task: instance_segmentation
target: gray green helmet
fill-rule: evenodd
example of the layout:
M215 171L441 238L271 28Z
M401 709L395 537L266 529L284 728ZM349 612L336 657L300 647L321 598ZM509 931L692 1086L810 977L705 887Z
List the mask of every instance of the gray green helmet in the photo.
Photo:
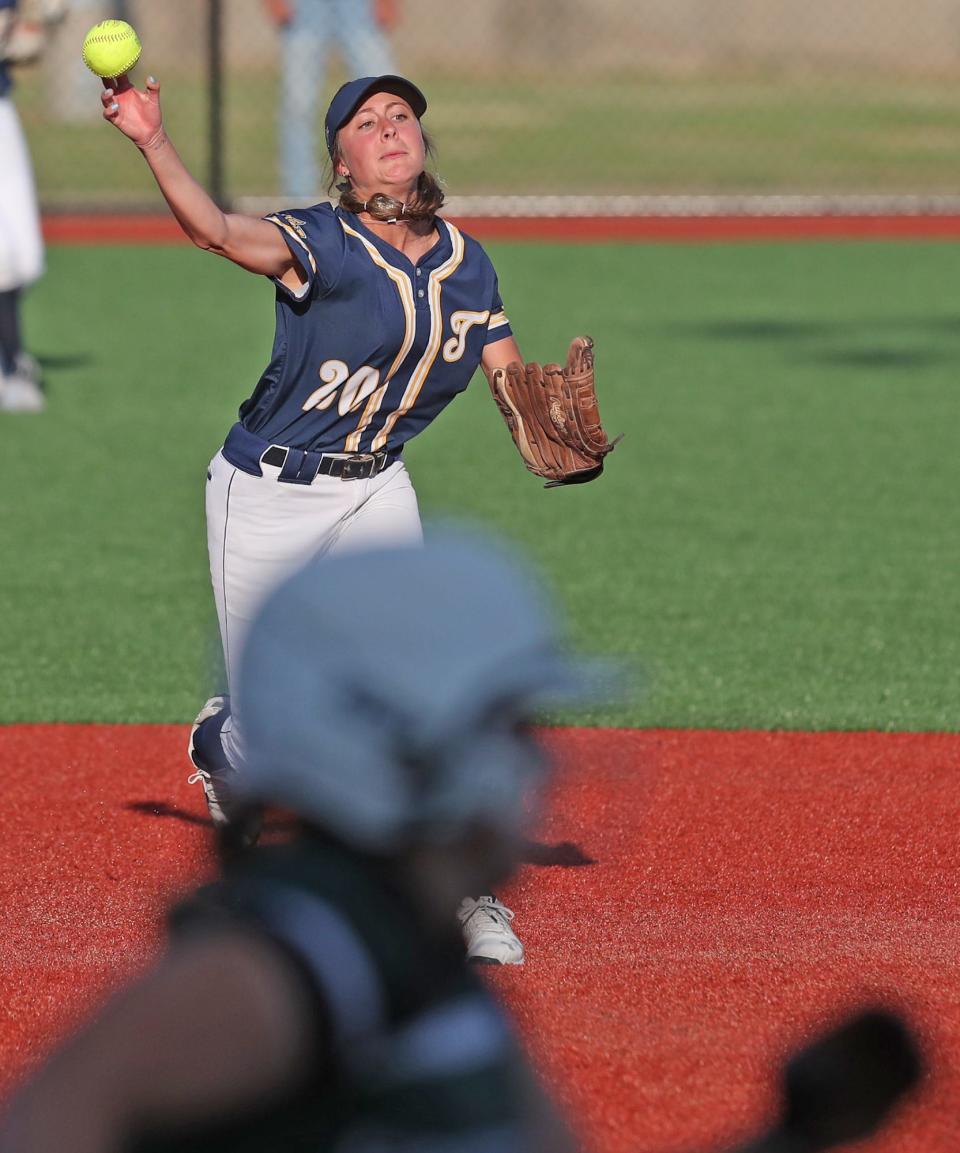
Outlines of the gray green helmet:
M447 529L434 532L423 547L385 548L314 560L275 590L253 624L243 653L235 698L250 753L237 787L251 798L280 804L350 843L371 850L388 851L416 841L450 839L469 823L482 822L516 833L523 826L526 797L543 775L543 759L518 727L545 703L581 695L585 668L564 656L555 617L534 574L512 550L490 540Z

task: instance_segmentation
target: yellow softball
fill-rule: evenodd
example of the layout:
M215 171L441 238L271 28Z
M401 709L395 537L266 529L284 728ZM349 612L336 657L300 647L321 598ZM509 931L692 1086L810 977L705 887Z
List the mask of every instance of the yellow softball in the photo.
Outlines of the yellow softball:
M90 70L100 77L115 78L129 71L138 61L142 48L138 35L131 25L124 21L109 19L100 22L90 29L83 41L82 53L83 61Z

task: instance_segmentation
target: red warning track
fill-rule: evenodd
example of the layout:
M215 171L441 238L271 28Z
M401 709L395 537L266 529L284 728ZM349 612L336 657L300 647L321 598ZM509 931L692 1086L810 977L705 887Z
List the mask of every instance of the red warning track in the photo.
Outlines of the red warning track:
M555 729L543 734L561 763L528 863L505 897L527 948L527 965L495 972L489 977L508 1003L534 1058L594 1153L715 1148L761 1125L774 1109L771 1069L787 1050L806 1041L844 1007L879 1000L899 1007L920 1032L930 1070L920 1096L870 1148L883 1153L952 1152L960 1103L960 1001L957 996L960 794L956 787L960 734L828 734ZM0 828L0 1087L23 1075L76 1018L88 1012L110 985L146 965L160 942L163 909L171 896L213 869L202 794L186 783L184 726L57 726L0 727L4 798Z
M960 216L653 217L454 217L455 223L482 241L540 241L574 243L606 242L689 243L810 240L890 240L899 239L960 240ZM110 215L51 215L44 218L44 234L48 243L82 245L188 243L177 223L169 216Z

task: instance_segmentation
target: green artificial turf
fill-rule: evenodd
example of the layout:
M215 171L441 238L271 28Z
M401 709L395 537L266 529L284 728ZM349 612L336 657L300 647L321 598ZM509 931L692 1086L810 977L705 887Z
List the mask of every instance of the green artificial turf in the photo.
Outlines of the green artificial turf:
M624 657L643 671L643 691L626 703L552 718L628 725L955 730L960 726L960 525L956 431L960 423L960 308L955 301L960 248L947 244L490 246L508 310L527 358L555 359L577 331L596 338L602 411L609 432L626 434L599 482L547 492L522 467L481 377L406 453L425 516L467 516L522 540L569 614L574 641L591 652ZM26 328L49 378L49 409L43 416L0 416L0 721L188 721L213 680L217 645L207 574L202 506L206 465L270 353L273 292L268 284L189 248L55 248L47 275L27 300Z
M428 74L417 78L431 98L425 122L437 146L436 166L452 194L554 195L559 194L873 193L954 194L956 187L956 156L960 141L960 96L955 85L935 79L844 72L784 75L780 70L661 76L638 72L602 78L563 70L549 74ZM41 199L46 207L158 205L161 201L148 170L128 143L100 120L96 85L91 88L88 120L58 121L44 91L44 73L30 69L20 73L16 96L34 160ZM224 181L229 197L277 197L275 75L262 72L230 72L224 90ZM162 73L165 121L185 160L200 179L207 178L207 94L201 78L182 69ZM340 76L329 77L331 94Z

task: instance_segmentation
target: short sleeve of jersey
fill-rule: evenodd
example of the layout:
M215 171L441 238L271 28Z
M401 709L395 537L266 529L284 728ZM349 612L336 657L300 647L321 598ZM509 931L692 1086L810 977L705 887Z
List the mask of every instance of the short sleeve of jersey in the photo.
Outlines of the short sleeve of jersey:
M505 312L496 277L494 277L494 289L485 341L485 345L501 340L512 335L512 328Z
M466 262L474 271L477 287L474 307L481 310L454 314L454 331L456 331L458 316L461 324L486 325L483 329L478 327L477 332L483 332L482 346L486 346L513 335L500 293L496 271L487 253L476 239L463 232L466 255Z
M293 299L301 301L313 296L322 297L328 294L339 280L345 255L345 238L343 230L330 204L321 204L305 209L287 210L270 214L264 218L278 227L288 246L307 278L307 284L298 292L292 291L275 278L278 288Z

